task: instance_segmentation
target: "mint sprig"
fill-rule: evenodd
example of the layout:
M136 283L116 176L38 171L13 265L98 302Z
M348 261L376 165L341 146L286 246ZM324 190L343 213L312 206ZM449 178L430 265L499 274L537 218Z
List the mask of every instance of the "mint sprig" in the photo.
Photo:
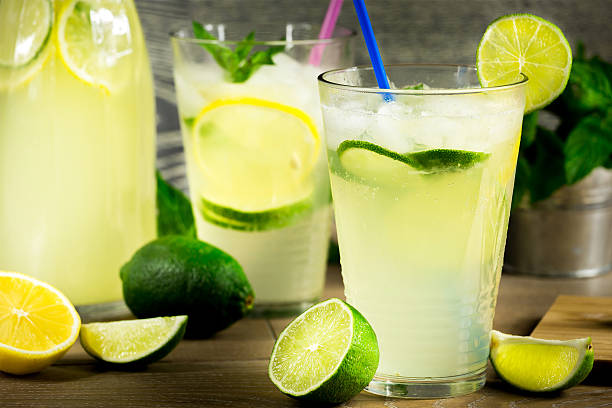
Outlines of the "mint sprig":
M196 238L196 230L192 208L189 199L179 190L175 188L163 179L162 174L158 171L156 172L157 186L157 231L159 237L167 235L182 235Z
M612 65L599 57L586 58L583 46L579 45L572 65L572 69L566 89L545 111L558 119L559 125L551 130L538 125L538 111L524 116L520 150L515 181L514 195L512 204L514 208L520 204L525 196L533 203L547 198L564 185L571 185L581 180L598 167L612 168Z
M246 81L263 65L274 65L272 57L285 49L285 45L275 46L271 46L264 50L253 51L255 43L255 32L250 32L245 38L237 43L234 50L224 45L208 43L203 43L200 45L211 54L219 66L226 71L227 81L235 83L241 83ZM195 38L202 40L208 40L217 41L216 37L208 32L200 23L193 21L192 24Z

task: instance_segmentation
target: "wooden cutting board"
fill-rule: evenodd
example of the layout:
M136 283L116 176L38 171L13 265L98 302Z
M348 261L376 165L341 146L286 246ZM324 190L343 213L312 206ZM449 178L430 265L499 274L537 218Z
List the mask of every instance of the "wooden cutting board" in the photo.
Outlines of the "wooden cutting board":
M612 297L587 297L564 295L560 295L530 335L539 338L565 340L591 336L595 355L595 362L593 370L589 378L590 382L595 382L601 385L610 385L612 381Z

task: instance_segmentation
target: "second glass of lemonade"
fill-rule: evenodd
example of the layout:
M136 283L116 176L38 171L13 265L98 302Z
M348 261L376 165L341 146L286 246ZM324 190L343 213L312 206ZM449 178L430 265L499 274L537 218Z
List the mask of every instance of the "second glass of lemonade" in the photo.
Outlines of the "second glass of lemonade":
M327 68L351 64L354 32L338 28L333 37L326 40L316 40L318 28L307 24L287 24L260 28L235 25L200 25L210 39L196 39L190 29L172 34L175 82L187 165L190 193L199 238L228 252L241 264L255 291L255 311L261 313L295 313L317 301L323 290L330 229L331 201L316 76ZM243 64L244 70L232 70L231 53L240 54L233 68ZM249 69L247 61L265 60L264 64ZM322 52L320 64L310 64L316 52Z
M491 329L502 264L525 101L524 88L526 78L519 78L516 83L494 88L480 88L475 69L467 66L421 65L388 66L387 73L395 89L385 92L377 88L372 68L354 68L321 74L319 81L346 299L365 316L376 332L380 348L380 361L377 373L366 390L377 394L413 398L432 398L454 396L473 392L484 385Z

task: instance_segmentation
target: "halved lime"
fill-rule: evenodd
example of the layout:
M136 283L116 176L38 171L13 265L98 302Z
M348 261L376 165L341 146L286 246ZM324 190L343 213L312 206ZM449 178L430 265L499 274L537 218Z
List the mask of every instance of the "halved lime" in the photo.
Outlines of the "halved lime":
M312 209L312 203L310 197L290 205L263 211L242 211L227 207L221 206L203 198L201 198L200 208L202 216L208 221L222 227L240 230L255 231L259 231L283 227L289 225Z
M548 392L557 391L571 387L583 381L591 371L594 359L594 354L590 338L584 338L566 341L554 340L546 340L530 337L512 336L493 330L491 334L491 342L490 359L495 370L502 379L517 388L532 392Z
M520 79L520 72L528 77L526 96L526 113L542 108L547 105L563 92L569 78L572 62L572 54L570 46L562 32L556 25L539 17L529 14L512 14L497 19L488 26L480 42L477 52L477 63L478 75L482 86L495 86L513 83Z
M453 171L468 169L490 157L490 153L448 149L434 149L402 154L392 151L370 142L354 140L346 140L339 145L337 152L340 162L345 170L363 179L392 183L417 172L430 173Z
M106 363L121 366L146 365L162 358L172 351L184 336L187 323L187 316L174 316L172 317L160 317L145 319L83 324L81 328L80 339L82 345L86 352L95 358Z
M129 79L133 67L135 34L132 29L134 23L125 2L113 0L71 0L66 3L60 12L58 18L57 45L60 56L66 67L76 78L92 86L100 87L107 92L115 92L121 89Z
M313 306L290 323L280 334L274 346L269 364L268 373L271 380L280 391L291 397L302 400L324 403L341 403L348 400L361 391L372 379L377 369L379 358L378 342L375 333L365 318L353 307L338 299L333 298Z
M313 190L312 171L320 155L320 138L312 119L301 110L291 106L252 97L217 100L204 108L194 121L192 130L193 160L197 167L198 177L206 187L200 194L206 196L203 202L208 212L243 223L255 222L264 218L285 218L284 214L303 207L303 203L309 201Z
M46 58L49 40L53 25L53 6L50 0L1 0L0 5L0 88L13 88L26 82L36 74L42 67Z

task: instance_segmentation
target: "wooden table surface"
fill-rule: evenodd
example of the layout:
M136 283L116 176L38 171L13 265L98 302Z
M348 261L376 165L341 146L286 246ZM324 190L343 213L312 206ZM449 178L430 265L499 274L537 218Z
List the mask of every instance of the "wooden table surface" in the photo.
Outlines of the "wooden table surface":
M166 358L140 372L108 371L95 365L77 343L62 360L38 374L22 377L16 377L0 374L0 408L17 407L292 407L305 406L280 393L267 378L268 358L276 336L290 320L284 319L246 318L208 340L185 340ZM489 378L484 389L468 396L441 400L403 400L376 396L363 392L340 407L346 408L379 407L383 408L418 407L509 407L556 407L563 408L612 406L612 367L597 367L584 384L547 398L516 394L507 389L489 370ZM560 293L593 296L612 296L612 273L602 277L578 280L564 279L540 279L503 274L493 328L510 333L524 335L529 334ZM324 297L343 297L343 289L338 266L330 266Z

